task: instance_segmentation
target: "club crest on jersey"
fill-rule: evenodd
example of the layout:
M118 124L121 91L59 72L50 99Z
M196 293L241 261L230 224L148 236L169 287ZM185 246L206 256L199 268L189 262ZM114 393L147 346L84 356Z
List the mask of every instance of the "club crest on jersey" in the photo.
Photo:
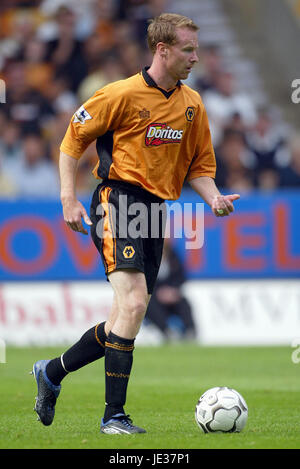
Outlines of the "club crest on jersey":
M92 119L91 115L88 113L84 107L85 106L81 106L75 113L73 122L75 123L78 122L82 124L84 124L86 120Z
M175 130L165 123L152 123L147 126L146 130L145 141L146 146L159 146L163 144L172 143L180 143L183 135L183 130Z
M187 121L192 122L194 118L195 114L195 112L194 107L190 106L188 107L187 108L185 114Z

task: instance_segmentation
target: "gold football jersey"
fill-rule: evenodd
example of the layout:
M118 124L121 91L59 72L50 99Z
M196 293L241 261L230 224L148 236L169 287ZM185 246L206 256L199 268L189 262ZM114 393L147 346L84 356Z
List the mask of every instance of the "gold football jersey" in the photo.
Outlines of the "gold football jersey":
M99 90L77 110L72 118L60 148L62 152L79 159L88 145L95 140L99 161L93 172L96 178L120 180L139 186L163 199L174 200L179 198L185 178L189 180L202 176L215 177L216 165L207 116L203 103L198 93L179 81L173 90L167 91L159 88L145 70L127 79L111 83Z

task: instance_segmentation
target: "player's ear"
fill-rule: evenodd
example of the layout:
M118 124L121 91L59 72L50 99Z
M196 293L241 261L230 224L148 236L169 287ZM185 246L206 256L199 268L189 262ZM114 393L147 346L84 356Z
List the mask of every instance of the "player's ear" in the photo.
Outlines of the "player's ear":
M167 58L168 50L168 48L166 44L162 42L159 42L157 45L157 46L156 50L160 57L164 59Z

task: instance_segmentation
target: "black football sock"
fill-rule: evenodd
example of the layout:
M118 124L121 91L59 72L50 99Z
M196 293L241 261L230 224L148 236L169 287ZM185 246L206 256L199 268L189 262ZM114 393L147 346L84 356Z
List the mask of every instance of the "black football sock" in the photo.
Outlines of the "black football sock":
M104 356L105 354L105 342L107 337L104 328L105 322L98 324L87 331L85 333L80 339L80 340L59 357L52 360L47 364L46 373L50 381L55 385L59 385L62 380L69 372L73 372L94 361Z
M105 384L106 388L105 395L106 404L103 422L106 422L114 415L118 413L124 413L124 407L126 399L127 388L133 361L134 339L130 339L122 338L110 332L108 335L105 346Z

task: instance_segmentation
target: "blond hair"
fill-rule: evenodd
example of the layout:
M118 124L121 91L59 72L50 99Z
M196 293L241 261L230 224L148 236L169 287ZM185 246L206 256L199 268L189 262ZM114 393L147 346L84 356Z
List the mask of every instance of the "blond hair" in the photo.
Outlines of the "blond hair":
M177 14L169 13L165 13L149 21L149 24L147 32L147 38L148 46L150 50L153 54L155 53L157 44L160 42L170 45L176 44L177 40L176 30L179 28L188 28L196 32L199 28L190 18Z

